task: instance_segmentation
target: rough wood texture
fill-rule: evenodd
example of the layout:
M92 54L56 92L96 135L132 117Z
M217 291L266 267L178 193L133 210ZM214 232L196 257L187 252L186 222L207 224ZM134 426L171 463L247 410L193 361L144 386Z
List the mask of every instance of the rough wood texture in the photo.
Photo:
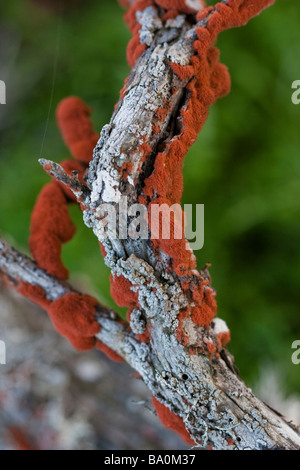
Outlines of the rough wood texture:
M205 446L209 441L215 449L229 448L227 440L233 438L237 449L268 449L273 448L298 449L300 445L299 432L281 416L259 401L232 370L226 355L222 359L211 361L202 356L189 356L184 349L173 337L163 331L163 324L155 337L157 342L152 345L141 344L127 328L117 320L113 312L99 305L97 309L97 318L102 328L97 337L123 357L139 373L153 394L165 402L178 414L182 416L192 436ZM43 287L49 299L54 300L73 290L71 286L48 275L27 257L0 239L0 271L7 276L16 287L21 280Z
M104 126L90 166L87 186L80 184L75 176L69 177L59 165L44 160L40 161L47 172L66 184L74 193L83 207L84 221L94 232L106 251L105 261L115 276L124 276L133 286L138 295L140 308L131 313L131 331L109 314L99 314L98 320L102 328L97 337L126 360L141 376L155 397L183 420L190 435L198 446L216 449L300 449L300 437L298 431L282 417L256 398L237 375L231 355L217 343L217 335L228 330L223 320L217 318L207 327L197 326L187 318L184 326L188 342L183 346L176 337L179 313L191 303L190 295L183 290L178 274L170 272L168 256L162 251L156 252L150 240L114 239L103 236L103 219L97 211L103 202L117 206L123 196L127 196L130 203L138 202L143 190L143 182L152 173L158 149L164 147L176 134L178 116L189 100L188 80L180 79L173 71L169 62L185 65L189 64L194 52L192 45L195 38L195 28L200 25L205 29L209 17L216 12L212 10L198 25L191 23L188 16L180 15L166 23L162 23L158 8L147 7L136 16L141 25L140 41L148 46L146 51L139 57L128 79L125 90L108 125ZM27 268L21 272L15 266L10 249L2 242L2 270L12 278L22 278L24 274L31 276L28 282L48 284L47 292L71 288L42 273L27 260L22 264L17 254L19 264ZM199 349L192 355L189 346L197 346L208 341L215 345L220 354L210 356ZM134 333L143 333L147 325L151 327L151 338L149 344L138 341ZM190 282L202 282L207 273L194 271L190 275ZM126 183L122 177L122 164L131 162ZM157 110L169 102L168 113L162 117L158 117ZM34 270L34 277L27 273ZM204 290L212 288L205 284Z

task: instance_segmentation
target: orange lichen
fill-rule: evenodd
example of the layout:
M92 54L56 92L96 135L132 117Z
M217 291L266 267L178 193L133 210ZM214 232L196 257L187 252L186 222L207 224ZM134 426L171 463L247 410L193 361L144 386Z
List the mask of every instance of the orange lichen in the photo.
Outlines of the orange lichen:
M91 110L79 97L72 96L62 100L59 104L56 111L57 123L66 144L74 158L88 164L92 156L94 147L95 147L99 138L99 134L95 133L89 117L91 113Z
M155 3L160 6L168 10L170 10L174 9L181 13L185 13L189 14L197 12L197 8L193 8L189 6L187 1L185 0L155 0ZM198 8L205 6L203 1L199 0L198 3Z
M103 257L104 257L104 259L107 254L105 248L101 242L99 242L100 250Z
M167 11L162 17L162 21L165 22L169 19L173 19L177 17L179 14L179 12L178 11L174 9L174 10L171 9Z
M120 276L116 276L110 275L110 282L111 288L110 290L112 298L114 299L118 306L123 307L129 307L127 314L127 319L130 323L130 316L133 309L139 307L138 297L138 293L132 290L133 284L132 286L131 282L122 275ZM135 334L138 340L145 343L149 343L150 339L150 333L147 325L144 333L140 334Z
M194 323L199 326L209 326L213 318L216 314L217 308L215 297L215 292L210 288L203 289L203 284L201 287L197 288L192 287L191 289L193 298L195 300L196 306L191 308L191 318Z
M206 345L208 352L212 354L215 352L216 352L216 347L212 342L205 339L204 338L204 342Z
M178 208L178 212L175 213L171 212L168 224L168 232L164 236L163 218L161 215L158 220L152 213L156 205L162 206L164 203L168 208L174 203L167 198L157 197L150 202L148 206L149 220L149 226L151 233L152 242L154 249L161 249L166 254L170 256L170 266L179 276L183 276L187 270L195 269L196 265L195 257L191 251L186 249L186 242L184 238L184 220L182 210ZM183 234L180 238L177 237L181 234Z
M76 201L71 190L59 182L54 181L44 187L39 195L32 214L31 221L29 247L38 265L53 275L61 279L67 279L68 271L61 261L62 245L68 241L74 236L76 228L69 216L67 204ZM99 136L94 132L92 124L89 118L91 111L81 99L73 96L61 101L57 108L57 122L66 144L77 161L65 160L61 164L68 174L77 171L79 179L82 183L87 164L91 158ZM49 169L46 164L45 169Z
M152 403L156 410L158 416L163 425L168 429L177 432L186 443L190 445L194 445L195 443L193 439L190 436L188 432L182 419L177 415L173 412L166 406L160 402L153 396L152 399Z
M207 331L216 312L215 292L209 287L207 279L195 273L196 264L194 254L187 248L184 235L178 239L174 236L175 228L184 222L170 218L170 238L166 239L161 235L162 221L154 227L151 218L153 204L165 204L169 206L180 201L183 189L182 167L184 158L189 148L195 141L208 115L209 107L220 97L225 95L230 90L230 78L226 67L219 62L219 50L213 46L218 34L223 30L245 24L249 19L274 2L274 0L228 0L206 8L203 0L198 0L199 10L192 8L187 0L135 0L133 4L128 0L119 0L125 7L130 7L125 17L133 36L127 47L128 63L132 66L148 47L140 41L140 25L137 13L152 5L165 21L185 12L191 24L204 20L195 30L197 38L193 44L194 53L188 65L181 65L173 62L169 63L170 69L185 85L185 104L179 109L176 123L166 142L160 142L155 157L151 147L145 139L137 149L141 156L138 169L142 173L143 164L150 155L154 160L152 173L143 181L143 189L138 201L147 206L150 214L149 227L152 235L158 232L158 236L152 238L152 248L156 254L166 254L166 266L178 279L190 305L178 314L178 326L175 332L177 340L186 347L191 355L199 353L220 358L220 352L230 339L230 331L221 331L214 339L204 336L202 344L191 345L186 326L188 320ZM62 184L53 181L43 188L36 202L31 221L30 249L39 266L60 279L67 279L68 272L61 260L62 245L73 237L76 229L68 214L68 204L76 201L73 193ZM41 287L18 281L17 290L31 300L43 307L48 313L57 331L69 340L76 349L85 350L95 347L117 362L123 361L120 355L96 338L100 330L100 326L96 319L96 299L87 295L70 292L51 302ZM78 97L70 97L63 100L57 108L57 122L65 142L75 160L62 161L63 168L70 174L76 170L81 183L99 137L95 131L89 118L92 110ZM123 276L111 276L111 294L119 306L130 307L127 315L129 322L132 310L139 307L138 295L130 281ZM152 402L162 423L168 428L174 430L190 445L194 444L182 419L154 397ZM170 105L166 100L157 111L152 129L153 133L158 134L169 113ZM12 428L10 432L21 448L32 448L31 444L20 430ZM144 334L135 334L140 342L149 342L151 338L151 323L147 323ZM131 161L121 167L123 180L126 180L133 167ZM126 94L130 80L126 79L120 94L121 101ZM106 257L106 250L100 242L101 253ZM233 438L227 438L228 447L233 445ZM178 91L174 86L170 93L174 94ZM9 277L1 275L8 283ZM210 443L206 449L213 449ZM50 170L50 164L44 168Z
M61 252L62 244L71 239L75 233L75 227L69 216L68 209L68 204L76 201L73 193L61 183L53 180L42 189L33 211L31 225L30 248L38 265L53 275L61 279L67 279L68 273L61 260ZM21 282L18 286L18 291L47 310L56 330L63 336L67 338L74 347L79 350L87 350L96 346L113 360L123 361L119 355L95 338L96 334L100 331L100 327L95 318L95 310L96 300L90 296L73 293L69 293L52 302L47 299L42 288ZM71 97L63 100L59 105L57 111L57 122L67 146L76 160L66 160L60 163L67 173L77 172L79 180L82 182L88 163L92 157L93 149L97 142L98 136L94 131L89 118L90 110L80 98ZM128 298L136 299L136 294L128 290ZM102 255L106 256L105 248L100 244ZM130 172L130 162L126 170ZM136 305L137 301L132 301ZM85 208L81 205L82 210Z
M111 291L111 296L120 307L138 307L138 294L131 289L132 285L129 280L122 275L121 276L111 275L110 278Z
M123 163L121 169L123 173L122 174L122 179L125 180L126 180L131 171L132 171L133 167L133 163L131 162L126 162L128 163Z
M197 22L208 16L208 13L211 13L207 22L207 28L210 32L214 40L219 33L225 30L244 25L253 17L260 13L264 9L273 4L276 0L227 0L227 4L217 3L215 7L211 7L201 10L197 13Z
M183 345L183 346L187 346L189 343L189 338L184 328L184 320L190 317L190 309L186 308L187 309L182 309L179 313L177 318L178 320L178 326L175 333L177 341Z
M214 23L212 21L211 28L201 27L196 28L198 39L193 43L196 55L192 57L190 65L184 66L173 63L169 63L173 71L181 80L190 80L187 89L191 95L187 104L180 110L181 120L181 132L166 145L164 152L159 153L156 157L152 174L145 180L144 193L150 200L150 204L164 202L170 205L175 202L179 202L181 197L183 185L181 172L183 159L190 145L194 142L208 115L208 108L218 98L228 93L230 86L230 78L226 67L219 63L219 51L212 45L216 37L212 32ZM185 241L172 239L168 241L161 238L153 241L154 248L159 248L171 257L171 266L178 276L184 275L188 279L191 270L195 268L194 259L190 252L185 249ZM202 298L204 292L198 290L197 300L196 307L191 310L192 319L199 325L208 325L216 312L216 305L213 292L207 290L206 298ZM169 8L180 8L172 2L164 1L159 5ZM214 9L206 9L203 17L210 11ZM184 287L187 288L188 281L184 280Z
M136 28L135 34L128 44L127 49L127 59L129 66L133 67L136 61L140 56L146 49L146 45L140 43L139 33L138 33L140 28Z
M150 333L148 323L147 325L144 333L135 335L138 340L143 343L149 343L151 338L151 334Z
M153 204L166 204L170 206L175 203L180 203L183 187L182 171L183 161L188 149L195 141L208 115L209 106L213 104L216 99L228 93L230 86L230 78L226 67L219 63L219 51L212 44L214 39L206 28L196 28L198 38L194 44L195 54L192 58L189 65L181 65L170 62L170 66L174 73L183 81L189 82L186 87L189 94L189 99L185 105L180 111L180 121L181 131L171 141L166 144L165 149L156 156L152 173L144 182L143 194L148 200L148 208L150 213ZM187 249L184 234L181 239L176 239L173 235L174 221L170 222L170 240L161 237L152 237L152 242L154 249L161 250L170 257L170 267L182 281L184 289L191 291L195 306L185 313L199 326L208 326L216 313L215 295L211 289L206 289L206 295L200 285L198 286L191 285L189 279L194 278L193 272L195 268L195 258L191 251ZM184 333L178 329L177 334L181 341L185 344L187 339ZM165 109L163 108L156 113L159 119L163 120L165 116ZM151 227L151 216L150 225L151 234L157 231L157 227ZM170 8L170 4L166 1L166 5ZM162 225L158 222L160 231Z
M99 340L97 340L96 343L96 348L106 354L107 357L112 360L116 362L123 362L123 358L113 350L110 348L105 344Z
M138 11L142 11L148 6L154 5L152 0L136 0L131 7L124 17L127 24L133 36L129 42L127 48L127 61L132 68L139 57L146 49L147 46L145 44L141 44L140 39L139 32L142 26L138 23L136 14Z
M61 260L61 254L62 244L70 240L75 234L76 228L69 215L66 196L58 184L53 182L44 186L37 199L31 219L29 246L34 258L39 266L60 279L67 279L68 275L68 271L63 264Z
M100 330L100 326L95 318L95 307L97 303L96 299L88 295L79 294L71 292L65 295L52 302L48 310L49 317L58 333L67 338L76 349L81 350L86 350L95 346L96 341L95 336Z
M225 331L227 332L222 332L217 335L217 340L219 348L222 349L230 340L230 331Z
M118 362L124 361L117 353L94 337L100 330L100 326L95 317L95 308L97 301L92 296L73 293L69 293L52 302L47 298L43 289L39 286L33 285L20 281L18 287L18 292L43 308L47 311L54 326L58 333L67 338L74 348L81 351L88 350L95 347L103 352L111 359Z
M20 281L17 290L19 293L38 305L47 310L48 307L50 306L51 302L46 296L45 292L42 287L35 285L34 285Z

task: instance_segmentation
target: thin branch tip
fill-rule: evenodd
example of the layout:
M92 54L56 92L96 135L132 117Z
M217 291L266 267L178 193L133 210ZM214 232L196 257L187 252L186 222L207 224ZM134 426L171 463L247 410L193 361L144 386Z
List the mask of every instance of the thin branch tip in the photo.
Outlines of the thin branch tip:
M54 177L57 181L62 183L71 190L78 199L83 196L87 196L89 192L87 186L80 181L78 175L78 171L72 171L72 174L67 173L65 169L59 164L50 160L45 159L41 157L38 161L41 165L47 174Z

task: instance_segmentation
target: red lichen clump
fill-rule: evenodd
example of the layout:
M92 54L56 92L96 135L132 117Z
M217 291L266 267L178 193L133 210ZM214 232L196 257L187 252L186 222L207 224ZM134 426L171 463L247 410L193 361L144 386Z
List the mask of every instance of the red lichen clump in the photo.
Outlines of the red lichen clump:
M138 296L137 292L136 292L131 289L132 285L129 280L122 275L118 276L110 275L111 295L119 307L129 307L133 308L138 306Z
M146 45L140 43L139 31L141 27L140 23L137 21L136 14L139 11L143 11L147 7L153 5L153 0L136 0L129 10L125 15L125 20L133 36L129 42L127 48L127 59L129 66L133 67L136 61L139 57L146 49Z
M61 261L61 255L62 245L68 241L74 236L76 228L70 218L68 210L68 204L75 201L73 193L61 183L54 181L42 189L32 213L29 244L32 254L39 266L60 279L68 279L68 271ZM61 163L64 169L70 174L74 171L78 171L78 177L82 181L87 165L92 158L93 150L99 137L94 131L89 116L92 112L81 99L73 96L62 100L57 109L57 122L65 142L76 161L67 160Z
M63 264L61 260L61 254L62 244L70 240L75 234L76 228L69 215L66 196L57 183L53 182L46 185L42 190L39 195L32 214L31 221L29 247L38 265L54 276L60 279L68 279L68 271Z
M157 155L154 165L154 170L149 178L145 179L144 193L150 200L149 207L153 204L160 204L165 203L169 205L180 202L183 188L182 171L183 160L189 148L196 139L198 133L201 129L208 115L208 108L216 99L229 91L230 81L226 67L218 63L219 56L217 49L209 47L211 43L207 43L208 51L204 48L200 51L197 40L194 45L196 51L201 55L201 61L198 55L193 57L189 66L183 66L171 63L172 70L183 80L191 80L187 87L190 93L190 98L187 104L181 111L181 132L167 144L165 150ZM160 249L170 257L170 266L182 280L182 288L191 290L196 306L191 309L193 321L200 326L207 326L216 313L216 306L213 291L204 299L204 292L201 286L189 285L188 279L194 277L192 271L196 268L195 258L192 252L187 249L185 239L174 239L171 229L171 240L161 239L152 241L155 248ZM209 287L205 292L210 292ZM180 337L182 332L178 332Z
M152 399L152 403L162 424L168 429L177 432L186 443L190 445L195 445L195 442L191 438L187 430L183 421L179 416L174 413L166 406L160 402L153 396Z
M100 330L100 326L95 317L95 307L98 301L91 296L74 293L69 293L52 302L48 310L49 317L51 318L52 322L58 333L67 338L76 349L81 350L85 350L90 349L95 346L96 340L95 336Z
M95 317L95 307L97 303L96 299L88 295L77 294L73 292L65 295L52 302L47 299L42 288L21 282L18 289L20 293L41 306L46 310L57 332L68 339L75 349L82 351L88 350L95 347L105 353L111 359L118 362L124 361L118 354L95 338L95 336L100 330L100 326Z
M105 353L111 359L117 362L122 362L123 360L117 353L94 337L100 330L100 326L95 317L95 307L97 303L96 299L90 296L71 292L61 297L54 301L50 301L46 296L44 291L40 286L36 286L22 282L20 282L17 291L46 310L57 332L68 339L75 349L82 351L88 350L95 347Z
M59 128L66 145L75 159L88 164L92 158L93 150L97 143L99 136L94 130L89 116L91 115L91 110L79 97L72 96L61 101L57 108L56 115Z
M203 1L201 0L193 0L193 2L192 2L188 0L155 0L155 3L160 6L168 10L176 10L181 13L194 13L201 8L205 6ZM190 6L193 4L194 8Z
M34 285L21 281L19 284L17 289L19 293L38 305L42 307L43 309L47 310L51 303L51 302L46 296L45 292L42 287L35 285Z
M69 216L68 204L76 201L72 192L61 183L54 180L43 188L38 198L33 211L31 221L30 249L38 265L51 274L61 279L67 279L68 272L61 260L62 244L70 240L75 235L75 227ZM100 330L100 326L95 317L95 306L97 301L92 297L75 293L69 293L52 302L47 299L42 288L28 284L20 281L18 289L20 293L41 306L47 311L57 331L69 340L74 347L79 350L87 350L95 347L103 352L113 360L120 362L122 358L117 354L94 337ZM60 165L70 174L75 170L81 183L88 163L92 157L93 150L99 138L98 134L94 132L89 116L91 111L82 100L76 97L70 97L61 101L57 109L57 122L67 146L76 160L64 160ZM104 256L106 250L101 246Z
M206 281L202 281L202 286L196 287L192 286L191 288L193 300L195 301L195 307L191 308L191 318L194 323L199 326L204 326L208 327L210 324L217 311L217 306L215 298L215 293L212 288L206 287L204 290L204 286L208 283Z
M110 292L112 297L119 307L129 307L126 316L129 323L130 321L131 313L134 308L139 308L138 293L132 289L133 286L129 280L122 275L121 276L111 275L110 278L110 283L111 287ZM144 333L140 334L135 334L138 340L145 343L149 343L150 339L150 334L148 325L147 325Z
M217 335L217 340L219 348L220 349L222 349L230 340L230 331L225 331L227 332L222 332Z
M201 10L197 13L197 20L199 21L207 16L208 13L213 13L209 16L207 28L215 39L218 34L224 30L245 25L251 18L259 14L264 9L273 4L276 0L227 0L227 4L221 3L217 3L215 7L211 7Z

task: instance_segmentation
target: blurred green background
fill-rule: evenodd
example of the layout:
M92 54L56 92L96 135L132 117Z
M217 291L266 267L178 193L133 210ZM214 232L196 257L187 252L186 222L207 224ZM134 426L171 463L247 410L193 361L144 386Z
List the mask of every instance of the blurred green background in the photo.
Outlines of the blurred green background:
M229 348L234 355L242 376L251 385L255 383L261 366L266 363L280 370L288 392L300 392L299 367L291 363L291 342L300 338L299 306L300 302L300 173L299 142L300 107L291 103L291 83L300 77L300 14L298 2L291 0L277 0L276 4L245 27L223 33L218 40L222 60L229 68L232 79L232 93L216 103L200 136L186 158L184 171L185 187L183 203L205 203L205 246L197 253L199 269L207 262L213 263L210 270L217 295L220 317L226 320L232 332L232 339ZM64 1L12 0L0 4L0 78L7 84L7 104L0 106L0 230L7 239L26 252L30 217L36 197L43 184L49 180L37 162L39 156L59 161L70 157L55 124L55 107L63 97L73 94L80 96L94 109L93 120L97 132L108 122L129 69L125 56L126 45L130 37L122 18L122 10L115 0ZM107 304L114 306L109 294L108 270L104 265L94 234L83 225L81 213L75 206L70 209L78 227L77 236L64 248L63 259L72 273L72 280Z

